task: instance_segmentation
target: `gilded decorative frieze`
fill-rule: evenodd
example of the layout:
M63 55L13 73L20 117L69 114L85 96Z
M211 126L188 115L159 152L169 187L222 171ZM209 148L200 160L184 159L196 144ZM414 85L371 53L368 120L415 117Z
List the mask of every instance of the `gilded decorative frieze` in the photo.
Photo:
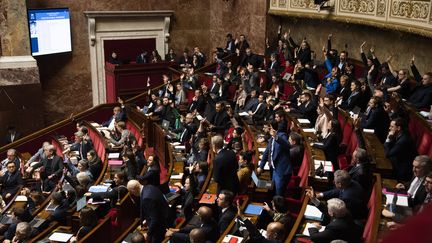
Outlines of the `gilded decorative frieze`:
M295 8L312 9L316 9L317 6L315 5L313 0L290 0L290 7Z
M386 13L386 0L378 0L377 3L377 16L380 16L384 17Z
M392 1L391 13L389 14L393 17L398 17L410 19L425 20L427 20L429 14L430 2L420 1L402 1L394 0L396 1Z
M271 7L278 7L277 2L277 0L271 0Z
M279 0L279 7L282 8L286 8L286 1L288 0Z
M339 8L341 12L346 12L364 14L368 14L373 15L375 12L375 0L341 0L340 3L340 8Z

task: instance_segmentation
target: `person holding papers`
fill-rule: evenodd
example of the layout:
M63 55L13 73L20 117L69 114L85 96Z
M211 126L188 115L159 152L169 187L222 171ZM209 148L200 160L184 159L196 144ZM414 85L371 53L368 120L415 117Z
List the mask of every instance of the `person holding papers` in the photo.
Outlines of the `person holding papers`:
M321 232L319 231L323 226L317 223L313 224L312 223L313 227L309 228L310 239L315 243L326 243L330 242L334 240L344 240L348 242L353 243L362 242L361 237L361 231L357 225L354 222L349 213L343 200L336 198L334 198L327 201L327 212L331 219L330 223L326 225L324 230Z
M292 172L292 165L290 159L290 146L288 141L288 137L286 133L282 131L277 131L278 127L277 123L273 123L270 132L271 137L263 154L262 159L257 170L258 174L262 173L265 165L268 161L272 176L272 180L275 187L275 191L276 195L284 196L285 190L288 182L289 182Z
M339 169L339 166L337 158L339 154L339 146L342 140L342 132L339 121L335 119L333 119L328 125L329 131L326 135L326 137L323 137L323 141L322 144L318 143L312 143L312 146L323 150L326 158L326 160L331 161L335 171L336 170Z
M92 142L85 139L84 138L84 133L80 131L76 132L75 133L75 140L74 144L71 145L70 150L71 151L77 151L78 153L78 157L80 160L85 159L86 159L87 154L89 151L94 149Z
M125 121L126 119L126 112L124 104L122 99L118 98L118 102L119 102L121 106L115 106L113 109L113 115L106 121L102 123L102 126L105 127L109 128L110 130L114 130L115 124L115 122L120 121Z
M100 199L110 199L111 205L111 207L114 207L116 203L122 199L127 193L128 192L126 186L126 177L124 173L120 172L114 174L114 183L115 184L111 185L112 189L105 192L93 192L95 193L87 192L85 195L90 197L94 199L92 200L100 201Z

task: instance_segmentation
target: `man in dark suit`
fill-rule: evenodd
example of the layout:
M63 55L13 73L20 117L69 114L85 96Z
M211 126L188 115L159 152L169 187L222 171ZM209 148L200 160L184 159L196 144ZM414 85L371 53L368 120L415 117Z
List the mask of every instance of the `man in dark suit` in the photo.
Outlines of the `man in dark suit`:
M411 69L414 77L417 82L417 84L413 90L412 91L410 96L408 100L408 102L418 109L429 109L432 104L432 72L428 72L421 76L414 63L414 57L411 62Z
M147 59L147 51L143 50L136 58L136 63L141 64L147 63L148 62Z
M218 228L216 223L213 217L212 209L205 206L201 206L197 212L197 217L193 218L194 219L190 220L195 222L190 222L184 227L180 229L172 229L172 228L168 230L166 236L171 237L170 242L175 243L185 243L189 242L189 233L194 229L200 229L204 232L205 236L205 240L211 242L216 242L219 236Z
M301 135L295 132L291 132L289 136L290 150L290 160L292 164L293 168L298 168L300 167L303 160L304 152L304 147L302 143Z
M270 131L270 135L272 136L268 142L266 149L262 155L262 159L257 170L258 174L262 173L264 167L267 162L269 163L269 166L272 173L272 180L274 184L276 195L283 196L285 192L286 186L290 179L292 172L292 165L290 159L290 146L288 140L288 135L283 131L277 131L278 127L278 123L273 123Z
M226 37L226 46L224 50L224 52L228 53L229 54L234 53L236 48L234 39L232 38L232 34L230 33L228 33Z
M276 53L272 53L270 56L270 63L268 64L267 75L270 80L272 75L273 74L280 73L281 69L281 67L279 61L277 59Z
M61 177L63 172L63 164L62 160L59 156L55 155L56 151L55 147L53 145L49 145L45 152L47 157L34 165L27 168L28 172L32 172L35 169L42 167L43 169L40 170L41 178L43 182L43 187L44 191L51 191L55 186L57 182Z
M20 166L20 160L17 155L17 151L14 149L8 149L7 154L7 158L2 161L1 162L1 170L4 174L7 170L7 164L10 162L14 162L17 169L19 170Z
M361 242L361 231L348 213L345 202L342 199L334 198L327 201L327 212L322 213L328 213L331 218L331 222L327 225L324 231L320 232L319 233L319 229L323 226L314 224L314 227L309 228L310 238L313 242L318 243L325 243L330 242L334 240L343 240L347 242L354 243Z
M208 87L209 93L217 95L219 91L219 87L220 89L218 82L218 77L217 75L213 75L212 78L212 83L210 87Z
M67 199L59 192L53 192L51 196L51 205L53 206L57 206L53 212L50 215L47 220L51 222L55 221L61 223L59 224L64 225L66 224L66 220L67 212L69 208L69 204Z
M16 130L14 126L9 126L7 132L7 133L5 137L5 144L8 144L13 142L17 140L21 137L21 134L18 132Z
M263 94L260 94L258 97L258 104L256 108L248 113L252 116L252 120L254 124L259 125L263 124L265 116L266 116L267 105Z
M382 101L379 97L372 97L369 101L365 116L361 121L361 128L374 129L374 133L383 144L387 135L389 123L390 123L390 119L388 115L383 106Z
M403 181L409 181L412 176L412 168L411 163L417 154L417 152L414 143L411 138L407 131L406 122L401 118L397 118L392 120L390 124L388 136L384 144L385 153L387 158L392 162L394 175L395 175L396 179Z
M19 186L23 184L23 183L20 172L18 171L14 162L12 161L11 161L7 163L7 171L3 174L1 171L2 176L0 176L1 192L3 199L8 201L18 192Z
M221 234L227 229L229 225L237 214L237 209L233 206L234 194L230 191L226 190L222 190L219 194L217 200L217 204L220 210L219 215L218 225L219 233Z
M333 198L338 198L344 201L346 205L346 207L350 212L354 219L359 220L363 220L367 217L368 209L367 210L366 196L363 189L359 183L352 180L348 172L344 170L337 170L334 174L334 179L335 189L316 194L312 188L307 190L307 194L311 199L313 203L317 206L321 205L318 199L327 200Z
M315 124L318 115L317 112L317 106L316 101L312 100L312 96L310 92L303 92L300 97L300 103L301 103L298 109L289 109L286 111L300 114L301 117L307 119L312 123L310 124Z
M127 185L127 188L132 195L140 198L140 218L141 222L146 221L148 227L148 231L145 235L147 242L153 243L157 243L162 242L165 236L167 225L169 206L164 196L160 190L156 187L152 185L148 185L144 186L140 184L137 180L130 180Z
M175 55L174 49L170 48L168 54L165 55L165 61L170 62L176 62L177 58L176 53Z
M227 190L232 191L235 195L238 191L239 187L239 181L237 175L238 164L235 153L231 150L223 149L224 144L222 136L218 135L211 138L213 152L214 150L215 156L213 162L213 178L217 185L217 191L218 193L223 190Z
M215 110L216 112L214 115L212 120L210 120L210 129L213 131L221 132L223 134L224 131L229 127L230 121L229 117L222 102L217 102L215 106Z
M430 158L426 155L420 155L416 156L412 164L414 169L412 170L414 175L410 182L405 184L399 183L396 185L396 189L407 190L409 196L408 201L410 207L415 208L423 204L427 194L424 183L426 177L430 172L432 168L432 162Z
M205 102L204 98L202 94L202 90L198 89L196 90L195 91L195 96L193 97L191 105L189 107L189 112L193 112L198 111L196 112L201 113L204 111L206 103Z
M111 128L109 129L114 130L114 125L116 121L125 121L126 119L126 112L125 108L123 104L123 99L122 101L119 97L118 100L118 102L122 105L120 106L115 106L113 109L113 115L106 121L101 124L103 125L101 126Z
M193 134L195 134L197 130L197 126L194 122L194 117L192 113L187 113L185 119L184 124L183 122L182 128L176 129L173 130L173 132L178 134L179 142L183 144L184 144L189 141Z
M245 107L237 107L241 109L239 109L238 113L243 112L247 112L255 110L258 104L257 90L251 90L249 99L246 102L244 106Z
M74 134L75 136L75 143L71 145L70 150L73 151L78 151L79 160L88 158L87 157L87 153L92 150L93 150L93 144L87 140L83 138L84 136L84 134L80 131L79 131Z
M348 170L352 180L356 181L361 185L363 189L366 193L367 196L372 189L373 177L370 162L370 158L365 149L361 148L356 148L353 153L351 163L352 165Z

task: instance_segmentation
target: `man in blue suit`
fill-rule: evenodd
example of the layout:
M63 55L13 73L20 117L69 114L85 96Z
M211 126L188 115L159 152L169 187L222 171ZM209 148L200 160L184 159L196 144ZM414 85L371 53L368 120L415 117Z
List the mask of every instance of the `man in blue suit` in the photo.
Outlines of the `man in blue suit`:
M273 123L270 132L271 138L269 139L266 150L265 150L258 168L257 171L258 174L262 173L264 167L267 161L269 164L272 175L272 180L274 184L276 195L283 196L287 185L290 179L292 172L292 166L290 160L290 146L288 140L288 135L283 131L277 131L278 126L277 123Z

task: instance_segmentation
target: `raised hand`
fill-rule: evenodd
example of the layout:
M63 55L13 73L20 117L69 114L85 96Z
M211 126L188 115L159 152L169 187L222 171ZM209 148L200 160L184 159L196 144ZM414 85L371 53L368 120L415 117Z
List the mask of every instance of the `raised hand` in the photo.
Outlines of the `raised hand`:
M391 54L388 58L387 56L386 62L389 63L391 61L392 57L392 56Z
M411 60L411 64L412 66L415 65L415 55L413 55Z
M331 32L328 36L329 41L332 37L332 33Z
M361 44L360 48L360 52L363 53L364 51L364 46L366 45L366 41L365 41Z

